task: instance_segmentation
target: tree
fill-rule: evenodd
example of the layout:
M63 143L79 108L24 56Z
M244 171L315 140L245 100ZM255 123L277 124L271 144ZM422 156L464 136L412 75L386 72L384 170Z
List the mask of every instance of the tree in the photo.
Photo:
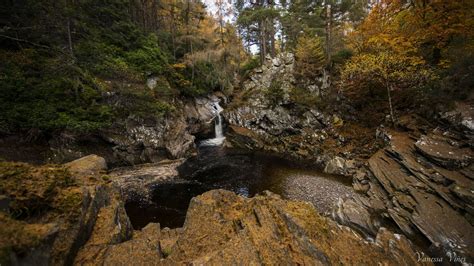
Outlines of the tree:
M295 67L296 75L298 80L315 80L320 74L325 65L325 60L324 51L321 40L319 37L302 36L297 39L297 42L295 51L296 63Z
M276 20L280 15L279 10L275 6L273 0L257 0L253 1L237 1L236 5L238 12L238 16L237 23L242 33L242 35L248 47L258 44L261 64L263 62L267 54L275 56L275 43L276 45L275 36L276 31L275 28Z
M386 90L391 120L394 124L396 120L392 101L392 91L400 90L408 88L421 87L438 78L431 69L426 66L422 58L415 56L408 56L386 52L381 52L374 54L362 54L352 57L345 65L341 72L342 82L346 88L354 90L362 90L370 86L374 86L378 88L382 88Z

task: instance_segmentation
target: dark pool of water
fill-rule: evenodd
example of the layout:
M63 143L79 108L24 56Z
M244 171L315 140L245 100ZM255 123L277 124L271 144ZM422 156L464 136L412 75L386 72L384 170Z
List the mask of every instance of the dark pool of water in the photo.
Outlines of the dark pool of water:
M305 200L313 203L320 212L326 212L336 202L338 197L349 197L353 192L350 186L351 180L347 178L327 175L303 165L273 156L256 153L251 153L213 147L201 148L198 156L190 158L179 167L180 179L167 183L158 184L154 189L153 196L153 204L140 204L131 202L126 205L127 213L135 229L140 229L150 222L159 222L162 227L176 228L183 225L189 202L191 198L210 190L220 188L229 190L246 197L251 197L265 190L269 190L289 199Z

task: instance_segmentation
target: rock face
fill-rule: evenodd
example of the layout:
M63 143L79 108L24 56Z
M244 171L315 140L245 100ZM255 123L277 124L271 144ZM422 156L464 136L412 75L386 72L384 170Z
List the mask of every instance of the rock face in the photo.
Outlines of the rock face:
M345 141L337 132L336 128L342 125L344 121L334 114L325 114L316 107L297 108L295 102L289 97L296 85L293 73L294 65L294 55L287 53L283 53L272 59L267 60L263 66L255 70L248 80L243 83L243 91L222 114L229 125L228 136L228 145L249 149L263 150L296 158L315 161L323 169L327 163L335 154L332 154L331 149L322 149L323 144L328 138L341 145ZM268 95L271 91L271 86L278 86L280 97L276 103ZM318 91L311 94L319 94L320 89L312 88Z
M206 97L196 98L186 102L176 101L174 104L177 110L174 115L168 117L143 119L135 117L129 117L123 122L118 121L111 129L102 132L102 137L114 146L113 148L115 157L127 164L135 164L152 162L153 163L166 159L175 159L185 157L195 151L195 136L206 138L210 136L214 133L214 129L213 120L216 114L215 104L225 99L225 95L217 94Z
M283 200L278 196L271 193L247 199L225 190L212 190L192 199L183 229L161 229L159 224L150 224L140 231L134 231L132 239L116 244L109 236L97 238L104 233L110 232L111 227L95 227L87 244L79 252L74 264L129 265L147 265L208 264L212 265L255 264L282 264L291 265L298 264L321 265L348 264L373 265L377 264L390 265L416 265L429 263L418 262L410 242L403 236L392 233L381 227L374 241L366 241L348 228L338 225L332 221L319 215L310 203Z
M205 138L213 137L214 131L214 126L213 121L216 116L216 106L215 104L226 100L225 96L220 94L210 95L209 97L205 97L195 98L193 102L187 103L184 107L184 112L188 126L189 132L192 134L196 134Z
M378 152L369 159L367 173L353 180L360 185L364 182L369 185L364 195L346 202L341 202L334 214L335 218L345 224L356 227L369 234L374 234L381 222L373 220L375 213L381 214L380 218L392 220L406 236L427 238L431 244L431 248L434 253L443 254L448 258L454 254L468 262L474 262L474 255L472 247L474 243L474 194L473 190L474 185L472 165L473 151L469 148L468 144L460 139L456 141L446 137L450 134L435 131L416 140L403 133L392 132L389 146Z
M129 164L134 164L146 162L155 162L169 158L176 158L183 157L194 148L194 137L186 130L187 124L184 116L178 116L164 119L153 119L147 120L136 118L128 118L123 125L117 124L109 130L103 132L102 137L114 145L114 155L122 161Z
M380 264L397 265L401 264L410 265L416 264L416 257L407 240L402 236L392 234L382 229L376 241L371 243L366 241L346 227L342 227L327 219L319 216L311 204L302 202L285 201L275 194L268 193L264 196L259 196L249 199L238 196L231 192L223 190L213 190L195 198L191 201L183 231L179 236L168 257L162 263L167 264L208 264L215 265L250 264L284 264L289 265L298 264L321 265L348 264L362 264L369 265Z

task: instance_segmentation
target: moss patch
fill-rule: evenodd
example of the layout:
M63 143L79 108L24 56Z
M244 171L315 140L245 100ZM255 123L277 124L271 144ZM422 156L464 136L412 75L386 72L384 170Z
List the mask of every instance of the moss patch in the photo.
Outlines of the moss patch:
M59 166L49 165L41 167L33 167L27 164L22 163L0 162L0 194L6 195L11 199L10 210L12 217L19 219L25 219L39 216L43 213L48 210L54 209L54 202L64 197L62 190L77 185L74 177L64 168Z
M33 247L39 244L39 240L41 239L41 234L45 232L42 230L41 225L30 225L22 221L15 220L11 218L7 215L0 212L0 265L9 265L10 261L10 253L13 252L20 254L24 252L29 248Z
M82 208L83 192L80 186L81 181L72 175L66 168L56 165L50 165L35 167L24 163L0 162L0 195L4 195L10 199L9 213L0 212L0 265L8 265L12 252L20 256L39 244L51 233L54 228L63 224L72 224L79 218Z

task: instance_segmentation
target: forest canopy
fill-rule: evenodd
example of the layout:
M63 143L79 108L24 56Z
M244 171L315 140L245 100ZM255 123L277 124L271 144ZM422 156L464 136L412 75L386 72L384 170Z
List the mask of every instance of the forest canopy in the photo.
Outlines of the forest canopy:
M251 70L264 62L265 58L283 52L293 52L296 57L296 74L302 86L320 78L322 72L331 74L334 91L341 91L352 99L356 106L367 106L367 101L385 112L390 109L390 117L395 120L397 110L429 102L466 97L472 89L474 80L471 74L473 66L473 1L421 0L325 0L236 0L231 2L220 0L202 2L198 0L26 0L16 1L11 0L0 3L0 133L8 133L33 129L48 132L66 129L78 131L91 131L108 126L116 116L144 116L152 114L159 117L173 112L172 98L201 96L217 90L231 93ZM108 99L115 94L120 94L128 99L127 104L113 105ZM145 80L156 76L157 86L151 90L145 87ZM310 98L315 97L303 88L297 88Z

